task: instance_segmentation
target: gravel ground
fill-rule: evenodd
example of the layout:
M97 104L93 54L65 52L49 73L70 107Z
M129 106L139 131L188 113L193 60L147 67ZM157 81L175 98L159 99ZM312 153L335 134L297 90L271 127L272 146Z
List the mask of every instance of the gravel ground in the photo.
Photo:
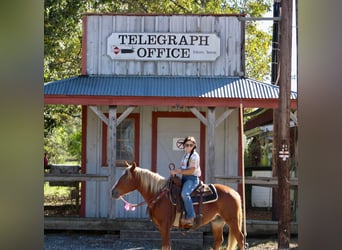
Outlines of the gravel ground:
M141 241L135 240L133 241L121 240L118 235L102 233L66 232L49 232L44 234L44 249L49 250L60 250L64 249L69 250L107 250L111 249L120 250L157 250L161 248L161 243L157 240ZM249 245L249 250L270 250L277 249L277 238L273 237L251 238L247 237L247 241ZM189 243L181 243L173 242L173 249L180 250L187 249L196 250L194 249L212 250L212 239L205 239L203 243L203 247L196 247ZM298 245L297 238L291 238L290 250L298 250ZM226 246L226 240L222 246Z

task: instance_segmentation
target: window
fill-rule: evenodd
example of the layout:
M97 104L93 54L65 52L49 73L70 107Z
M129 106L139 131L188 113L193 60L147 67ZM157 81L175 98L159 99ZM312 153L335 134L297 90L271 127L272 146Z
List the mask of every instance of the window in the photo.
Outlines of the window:
M134 161L138 164L139 160L139 114L131 114L124 120L119 124L117 128L116 159L116 166L121 167L126 166L125 162L127 161L130 163ZM107 125L103 122L102 129L102 166L108 166L107 157Z

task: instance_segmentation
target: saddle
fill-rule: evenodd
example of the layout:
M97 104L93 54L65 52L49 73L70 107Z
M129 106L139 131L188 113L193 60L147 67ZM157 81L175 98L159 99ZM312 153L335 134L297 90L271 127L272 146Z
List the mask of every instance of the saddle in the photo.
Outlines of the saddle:
M206 184L201 181L200 183L191 194L192 203L195 205L199 205L216 201L218 198L217 192L215 186L212 184ZM176 206L177 212L183 213L184 209L183 201L181 197L182 183L181 178L178 176L171 176L169 180L170 200L172 204Z

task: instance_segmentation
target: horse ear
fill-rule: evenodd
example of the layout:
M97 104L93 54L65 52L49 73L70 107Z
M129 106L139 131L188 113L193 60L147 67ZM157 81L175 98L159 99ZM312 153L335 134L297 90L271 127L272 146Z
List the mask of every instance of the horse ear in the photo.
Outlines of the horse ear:
M126 161L125 160L126 167L130 167L130 164Z
M133 161L132 165L127 165L131 168L129 170L131 174L135 174L134 173L136 167L136 163L134 162Z

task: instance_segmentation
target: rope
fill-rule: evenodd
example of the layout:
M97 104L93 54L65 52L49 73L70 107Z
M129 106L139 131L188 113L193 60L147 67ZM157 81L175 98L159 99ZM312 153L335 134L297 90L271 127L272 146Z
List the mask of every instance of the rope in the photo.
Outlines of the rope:
M126 211L135 211L136 207L143 205L147 202L145 201L138 204L134 204L130 203L127 201L121 196L119 197L125 204L124 209L125 207Z
M152 208L156 202L162 198L166 193L167 193L168 189L166 184L161 191L157 195L147 202L148 201L144 201L137 204L134 204L130 203L127 201L121 196L119 197L125 204L124 208L125 208L126 211L135 211L136 207L143 206L141 205L148 204L148 206ZM150 202L151 204L151 205L149 204Z

